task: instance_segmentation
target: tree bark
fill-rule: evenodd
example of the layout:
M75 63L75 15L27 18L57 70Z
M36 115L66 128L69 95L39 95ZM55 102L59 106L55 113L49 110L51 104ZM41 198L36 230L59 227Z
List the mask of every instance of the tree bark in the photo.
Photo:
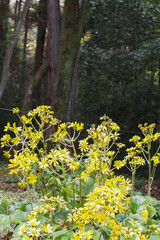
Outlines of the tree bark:
M2 99L2 97L7 84L8 77L9 71L9 67L11 58L13 51L14 48L17 42L22 26L24 23L25 17L31 2L31 0L26 0L24 7L19 20L16 27L14 36L6 51L5 57L4 61L3 66L2 76L0 86L0 102Z
M26 80L26 63L27 47L28 36L29 24L29 9L28 9L25 20L24 29L24 33L23 48L23 57L22 64L21 75L20 90L21 95L23 96L25 92Z
M46 33L47 21L47 1L45 0L41 0L39 1L38 16L38 27L36 44L35 61L35 67L34 72L36 73L43 63L45 50ZM32 96L35 102L35 105L40 104L41 104L41 97L42 93L41 91L42 79L39 79L34 87Z
M3 60L4 62L5 48L7 39L8 25L9 8L9 0L1 0L0 3L0 79L1 77L2 70Z
M45 38L46 34L47 20L47 1L45 0L41 0L39 1L38 18L38 26L37 37L36 44L35 61L35 72L37 72L37 71L42 64L43 63L44 53Z
M74 72L72 82L70 93L69 102L67 117L67 121L70 122L72 122L73 121L74 109L75 102L76 88L77 83L78 71L79 58L80 54L80 50L79 49L75 64Z
M36 73L34 77L28 76L28 77L30 81L30 82L26 90L25 95L23 101L22 109L21 110L21 114L23 115L27 113L30 107L31 100L33 89L34 91L34 88L40 80L45 72L47 68L47 61L44 61L42 65L39 68Z
M85 0L81 1L77 0L66 0L65 2L63 16L62 25L61 38L59 58L58 71L58 80L56 83L56 93L52 102L52 106L55 112L56 116L64 121L68 120L67 119L68 106L71 86L72 80L73 78L76 59L80 45L80 41L82 36L83 29L83 25L86 18L89 7L89 0Z
M48 0L48 36L47 49L48 67L48 71L47 90L47 94L46 101L47 105L51 105L55 94L55 90L57 78L58 68L58 57L59 53L60 33L60 9L59 0Z

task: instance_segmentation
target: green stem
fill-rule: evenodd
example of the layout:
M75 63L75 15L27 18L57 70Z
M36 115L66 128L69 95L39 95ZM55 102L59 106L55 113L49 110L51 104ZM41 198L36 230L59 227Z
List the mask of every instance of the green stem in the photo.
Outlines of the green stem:
M68 192L68 188L65 174L65 170L63 160L62 163L62 169L63 175L65 186L66 194L66 198L68 205L68 209L70 209L69 199Z
M136 171L135 167L132 172L132 184L131 193L131 197L132 199L134 189L135 181L135 177Z
M73 197L73 206L75 209L75 197L74 184L72 170L71 173L71 177L72 183Z
M151 187L152 185L154 178L156 170L157 165L154 164L153 166L151 180Z
M26 183L27 186L27 190L29 195L32 211L33 209L33 205L32 201L31 192L29 185L28 179L26 177L27 185Z
M101 232L98 240L100 240L102 236L102 229Z
M82 179L80 178L79 192L80 205L81 203L82 205Z
M148 191L147 195L150 196L151 196L151 181L152 183L151 179L152 181L151 170L151 158L150 153L151 145L152 144L148 143L148 155L149 169L148 184Z

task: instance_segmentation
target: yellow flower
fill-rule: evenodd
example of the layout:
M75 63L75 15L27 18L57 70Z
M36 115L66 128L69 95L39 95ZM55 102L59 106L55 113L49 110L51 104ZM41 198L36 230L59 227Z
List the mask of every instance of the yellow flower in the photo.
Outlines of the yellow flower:
M11 158L11 154L9 152L5 151L3 151L4 156L7 158Z
M159 157L157 156L153 156L152 159L155 165L159 164L160 162Z
M21 182L18 182L17 184L20 188L24 188L25 187L25 183Z
M5 125L4 130L5 132L11 129L10 123L8 122L6 126Z
M42 228L42 230L46 233L52 233L54 231L52 229L54 228L49 225L51 224L46 224L48 225L44 224Z
M94 231L90 230L84 233L84 235L85 239L89 240L93 239L93 232Z
M17 169L14 169L10 170L9 174L12 175L12 174L16 174L17 175L19 171L19 169L15 168ZM10 166L9 167L10 169Z
M13 108L13 114L18 114L19 112L19 108L15 107L17 108Z
M37 176L31 173L30 173L28 177L26 178L30 181L28 182L33 185L33 184L37 182L37 178L39 178Z
M85 181L83 182L87 182L88 181L88 177L86 173L84 172L82 172L81 174L81 178Z
M160 228L157 228L155 232L156 234L160 235Z
M31 218L33 219L30 219L28 223L33 227L35 227L39 225L40 223L40 221L37 222L36 218Z
M86 139L82 140L80 140L79 143L79 147L82 152L86 152L88 148L88 143Z
M84 235L80 232L76 233L75 233L73 238L70 240L80 240L83 236Z
M27 226L26 224L22 224L19 229L18 235L19 234L20 235L25 232L26 232Z
M40 162L38 163L39 165L40 170L41 169L45 169L49 166L47 160L48 162L48 158L47 157L43 157L45 158L42 158Z
M29 231L31 236L39 237L40 235L40 229L38 228L39 229L34 228L30 228Z
M148 212L146 206L142 211L141 219L143 219L146 223L148 216Z
M136 143L137 142L141 139L138 135L133 136L129 141L132 142L132 141Z
M125 165L125 162L120 160L118 160L114 162L114 167L117 169L119 169Z

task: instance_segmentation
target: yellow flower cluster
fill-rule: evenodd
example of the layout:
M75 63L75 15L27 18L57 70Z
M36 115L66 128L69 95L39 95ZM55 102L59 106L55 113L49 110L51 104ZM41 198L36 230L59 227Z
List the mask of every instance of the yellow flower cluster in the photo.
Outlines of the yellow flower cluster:
M88 136L84 140L80 140L79 143L79 147L80 151L84 154L85 171L82 172L81 176L84 181L88 181L89 176L95 175L100 181L100 177L102 179L106 179L111 173L111 167L113 160L117 155L119 148L123 147L123 144L118 143L116 142L119 138L119 126L110 119L105 116L100 119L104 120L101 124L97 126L97 128L94 124L88 131ZM112 150L113 145L117 145L117 150ZM107 121L105 120L108 119Z
M58 126L58 130L56 131L54 135L55 141L56 142L60 142L66 144L64 143L71 145L72 147L72 143L79 137L80 133L83 129L84 128L84 124L82 123L73 122L71 123L62 123ZM73 130L73 133L72 138L69 133L68 134L70 128L74 129ZM77 131L77 136L76 134Z
M57 210L57 206L59 209L64 209L68 210L66 207L64 199L62 197L56 196L58 197L54 197L48 198L46 197L40 201L45 202L40 207L34 208L32 212L29 214L26 222L20 226L18 234L24 239L34 239L40 237L47 237L47 239L53 239L53 236L49 237L51 238L48 237L49 235L54 233L55 230L51 223L52 222L48 223L53 219L47 220L49 216L53 216L54 213L55 215Z
M86 202L82 208L77 209L73 210L73 215L69 217L69 221L74 221L77 223L79 231L75 234L74 239L82 239L85 230L85 227L91 224L99 228L102 226L107 226L113 240L113 235L118 236L116 237L120 236L121 232L120 230L118 231L120 228L121 224L116 221L116 215L123 213L127 211L130 200L128 194L131 188L130 182L126 180L122 177L114 177L110 179L107 179L103 185L97 186L94 189L86 198Z
M36 183L38 178L32 169L38 169L38 171L49 169L55 171L54 167L58 166L61 170L61 163L64 163L65 170L70 171L68 170L75 171L79 168L80 163L74 159L70 156L70 152L65 148L53 149L47 154L47 142L45 139L45 133L48 128L58 124L60 122L55 118L53 116L53 112L49 106L40 106L35 109L28 112L27 116L19 116L19 108L13 109L13 113L17 114L20 119L23 125L19 127L14 122L12 126L8 122L4 129L5 132L10 132L10 134L6 133L1 139L1 145L2 149L5 146L9 147L9 151L4 151L5 156L10 159L9 162L10 174L15 174L19 176L20 182L17 184L21 187L25 187L26 183L32 184ZM71 143L78 137L80 132L83 128L83 124L76 123L61 123L58 128L58 129L54 135L55 142L59 141L63 142L63 140L66 136L64 142ZM67 128L73 128L73 130L78 132L78 136L75 136L75 131L72 138L68 139Z

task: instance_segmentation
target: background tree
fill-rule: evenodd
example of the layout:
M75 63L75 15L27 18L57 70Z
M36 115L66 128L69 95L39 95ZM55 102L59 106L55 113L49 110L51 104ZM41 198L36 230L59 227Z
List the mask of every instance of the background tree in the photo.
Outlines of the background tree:
M5 53L4 49L5 51L5 46L7 41L8 25L8 21L10 12L9 9L10 9L9 4L9 0L1 0L0 3L0 78L2 73L2 67Z
M103 1L92 1L92 10L86 26L88 30L85 37L80 57L81 61L80 77L78 81L78 88L76 102L76 118L91 124L93 116L98 120L99 116L105 113L111 117L120 124L123 129L132 130L136 129L137 124L144 121L151 122L157 122L157 107L159 104L159 94L157 90L157 76L159 71L158 60L160 52L159 45L159 3L155 1L146 1L145 4L140 1L131 1L125 0L121 1L115 0L116 1L105 0Z

